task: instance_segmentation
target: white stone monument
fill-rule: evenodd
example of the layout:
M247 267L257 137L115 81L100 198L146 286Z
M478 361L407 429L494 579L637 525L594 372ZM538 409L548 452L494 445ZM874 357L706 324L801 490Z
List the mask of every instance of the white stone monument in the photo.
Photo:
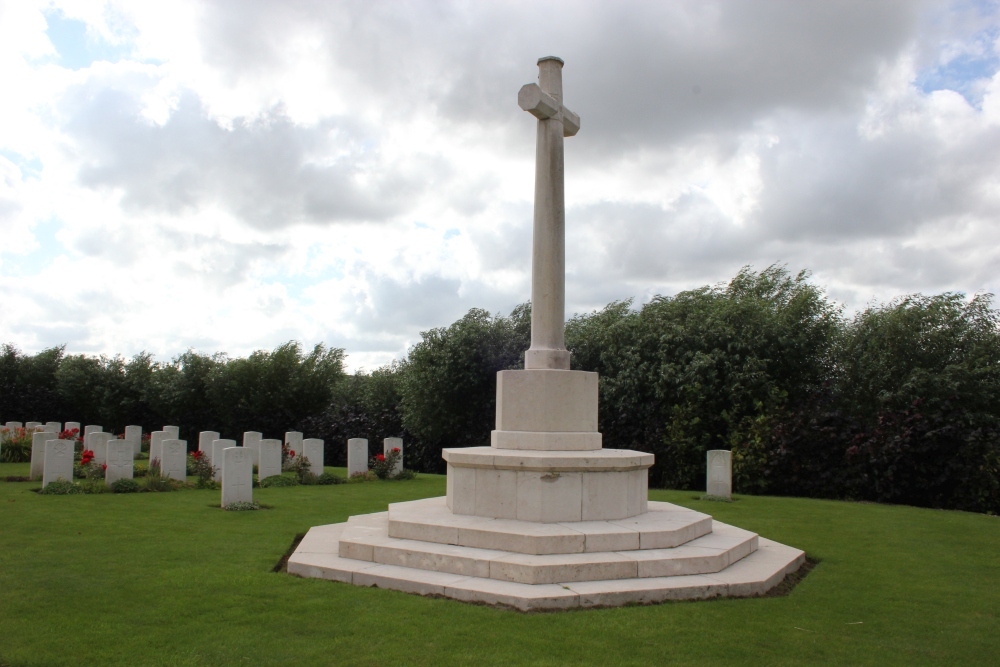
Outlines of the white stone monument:
M8 429L12 431L15 429L19 429L23 427L22 423L15 421L8 421L5 425Z
M262 436L262 432L251 431L243 433L243 447L252 452L253 460L253 464L259 466L259 449Z
M134 445L126 439L109 439L106 446L107 456L105 475L105 482L109 486L119 479L133 479Z
M313 527L288 561L288 573L483 603L511 605L524 610L607 606L722 596L762 595L803 563L804 553L679 506L647 500L647 475L654 456L639 451L604 449L598 425L598 374L570 370L570 354L564 346L564 263L565 229L562 138L576 134L580 119L563 105L561 59L549 57L539 59L539 83L524 86L518 94L519 105L537 118L534 228L532 262L532 333L524 370L500 371L497 380L496 424L489 446L444 449L442 454L447 464L447 497L390 504L387 513L367 515L358 521Z
M199 445L198 449L204 453L210 463L212 463L212 443L217 440L219 440L221 436L219 432L209 431L203 431L199 433Z
M51 422L46 422L42 428L45 431L58 434L58 433L62 432L62 424L59 422L53 422L49 421Z
M218 482L222 482L222 473L223 451L228 448L236 448L236 440L228 439L218 439L212 442L211 452L211 464L215 467L215 472L213 479Z
M368 465L369 461L368 450L368 440L361 438L353 438L348 440L347 447L347 459L348 477L358 473L364 473L369 470Z
M54 440L58 440L57 435L46 431L32 433L32 441L30 459L30 466L29 475L32 480L42 479L44 471L45 449L46 443Z
M112 434L101 431L97 431L85 436L84 448L94 452L94 462L98 464L106 464L107 446L108 442L112 439Z
M133 450L133 456L136 457L141 453L142 431L142 427L138 425L128 425L125 430L125 436L124 440L132 444Z
M159 462L162 457L162 444L164 440L171 439L167 432L161 430L151 432L150 437L149 466L153 466L154 461Z
M102 432L104 427L97 425L88 425L85 426L83 435L85 436L95 432Z
M277 439L261 439L259 447L258 480L262 480L268 477L276 475L281 475L282 471L281 466L281 454L282 442Z
M44 455L44 472L42 478L43 488L52 482L60 480L72 482L73 478L74 448L72 441L59 440L46 440Z
M384 438L384 444L383 455L387 457L393 449L399 449L400 457L394 469L394 474L401 473L404 467L403 462L403 442L402 438Z
M161 473L164 477L168 477L182 482L186 481L187 461L187 442L174 438L163 439L161 446Z
M288 449L295 452L294 456L302 456L302 450L303 434L300 432L286 432L285 435L284 442ZM293 456L290 453L289 456Z
M169 435L166 437L169 439L179 439L179 426L163 426L162 430Z
M732 491L732 466L730 450L708 450L707 455L706 495L728 499L731 499Z
M77 430L77 436L81 438L83 437L83 433L81 431L81 426L79 422L66 422L64 425L64 430L67 431Z
M309 462L312 474L321 475L324 471L324 441L321 439L311 439L304 439L302 443L302 455Z
M27 429L34 429L39 428L43 425L39 422L35 421L28 421L30 422L26 422L25 427Z
M222 507L226 507L235 502L252 502L252 453L243 447L229 447L221 450L220 457L222 464L222 478L221 501Z

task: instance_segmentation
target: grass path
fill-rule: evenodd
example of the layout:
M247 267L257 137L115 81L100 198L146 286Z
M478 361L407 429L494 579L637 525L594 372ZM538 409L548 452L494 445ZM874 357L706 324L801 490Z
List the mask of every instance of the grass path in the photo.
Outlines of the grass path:
M802 549L821 562L787 597L674 603L645 607L528 614L271 573L295 535L314 525L342 521L353 514L385 510L386 503L444 494L444 477L422 475L410 482L257 489L254 498L274 509L239 513L221 511L218 491L189 491L161 494L41 496L31 492L39 484L0 482L0 666L36 665L556 665L1000 665L1000 518L893 506L767 497L739 497L734 504L703 502L693 492L651 491L650 498L678 503ZM0 464L0 476L27 474L27 464Z

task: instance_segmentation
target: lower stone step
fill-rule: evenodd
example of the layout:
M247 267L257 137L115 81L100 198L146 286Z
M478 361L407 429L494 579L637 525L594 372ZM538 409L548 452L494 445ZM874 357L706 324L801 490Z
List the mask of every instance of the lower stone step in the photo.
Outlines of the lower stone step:
M758 537L753 533L714 521L711 533L677 548L662 549L535 555L492 549L483 549L388 537L387 521L381 515L362 524L355 523L342 532L338 547L337 554L345 558L459 575L530 584L658 577L703 574L718 572L756 550Z
M438 572L340 557L335 549L344 530L355 522L313 527L287 562L288 573L300 576L326 579L362 586L371 586L424 595L437 595L464 601L509 606L525 611L532 610L656 603L671 600L700 599L714 597L747 597L765 594L804 562L804 552L760 537L757 550L717 573L707 574L542 584L526 584L472 576Z

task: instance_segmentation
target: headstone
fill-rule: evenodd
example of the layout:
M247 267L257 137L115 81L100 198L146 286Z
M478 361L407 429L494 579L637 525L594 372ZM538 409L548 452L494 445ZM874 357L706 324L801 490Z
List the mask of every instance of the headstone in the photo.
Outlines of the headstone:
M403 471L403 442L402 438L385 438L383 455L388 456L393 449L399 449L400 457L394 469L394 475Z
M253 464L259 466L259 448L262 437L262 433L253 431L243 433L243 447L247 448L253 452Z
M161 429L168 434L167 438L174 439L179 439L179 427L175 426L165 426Z
M62 430L62 424L59 422L48 422L44 424L43 429L45 431L59 434Z
M354 474L359 472L363 473L368 471L368 440L361 438L353 438L348 440L347 446L348 472L349 477Z
M211 460L212 464L215 468L215 474L213 479L218 482L222 482L222 473L223 451L228 448L233 448L237 446L235 440L229 439L219 439L212 442L212 451Z
M186 481L187 447L187 442L174 438L163 439L161 446L161 474L166 477L184 482Z
M95 432L90 435L92 446L88 448L94 452L94 461L99 464L105 464L107 455L107 445L112 440L117 440L112 434L103 432Z
M243 447L228 447L221 450L219 457L222 462L222 478L221 503L223 507L227 507L234 502L252 502L252 453Z
M262 480L268 477L281 474L281 450L282 444L280 440L276 439L262 439L259 446L258 480Z
M732 475L731 450L708 450L707 455L707 472L706 495L730 499L732 492Z
M199 450L203 452L208 459L209 463L212 463L212 443L215 441L220 439L220 433L212 431L203 431L199 433Z
M160 461L162 457L162 442L167 439L169 439L169 435L164 431L153 431L150 435L150 447L149 458L150 466L152 466L155 461Z
M284 442L290 452L294 451L295 452L294 456L298 456L302 455L302 450L303 434L300 432L286 432ZM293 456L290 453L289 456Z
M39 428L43 425L39 422L35 421L30 421L25 424L25 428L28 429L32 429Z
M105 482L109 486L119 479L133 479L134 445L125 439L109 439L106 446L107 456L105 475Z
M125 441L130 442L133 447L133 456L138 456L141 452L142 430L142 426L130 425L125 428Z
M85 436L91 433L97 432L101 432L103 429L103 427L98 425L86 425L84 431L84 436Z
M22 428L23 426L21 422L11 421L6 422L6 427L11 430L18 429Z
M305 458L309 462L312 473L318 475L324 473L324 441L321 439L311 439L303 439L302 448L302 453Z
M83 434L81 431L81 426L79 422L66 422L64 425L64 431L71 431L75 428L77 431L77 436L82 438Z
M63 480L71 482L73 477L74 447L72 441L58 440L47 440L44 447L44 470L42 478L43 488L53 481Z
M45 453L45 446L48 441L58 440L56 434L44 431L40 432L36 432L32 435L32 439L29 476L34 480L43 478Z

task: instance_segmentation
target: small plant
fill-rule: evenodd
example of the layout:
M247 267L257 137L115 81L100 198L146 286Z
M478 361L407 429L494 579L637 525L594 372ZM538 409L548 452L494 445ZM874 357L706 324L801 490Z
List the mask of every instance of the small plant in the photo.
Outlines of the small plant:
M26 476L8 476L4 478L4 481L9 482L25 482L32 481L30 477Z
M293 457L290 463L286 466L286 470L295 473L300 484L309 484L315 476L311 473L311 463L303 456Z
M400 481L411 480L416 478L416 472L412 470L408 469L403 469L389 479Z
M0 461L8 463L17 463L30 461L31 453L32 437L36 430L23 428L9 429L5 427L0 432L0 439L2 443L0 447Z
M106 464L98 464L94 458L94 452L90 450L84 450L79 464L74 466L74 475L79 478L84 479L103 479L105 474Z
M334 475L328 472L327 471L315 478L315 484L320 485L329 485L342 484L346 483L346 480L340 477Z
M72 495L85 493L84 489L78 484L60 479L50 483L38 492L43 495Z
M201 450L196 450L190 454L187 466L188 467L187 474L198 477L196 484L198 488L214 488L214 478L219 468L213 466Z
M140 491L140 484L133 479L127 478L121 478L111 484L111 490L115 493L136 493Z
M370 469L369 471L357 472L352 474L347 481L350 483L359 483L379 480L378 478Z
M261 508L260 504L256 501L246 502L247 501L232 502L223 509L229 511L245 511L260 510Z
M141 478L146 476L148 472L148 468L144 465L140 463L134 463L133 468L133 478Z
M262 488L281 487L298 486L299 484L297 477L290 477L282 475L273 475L260 480L259 485Z
M151 439L151 433L145 433L141 436L140 443L140 451L148 453L150 449Z
M158 461L154 469L152 466L143 481L143 485L146 490L152 492L164 492L173 491L180 487L180 483L168 477L163 476L160 472Z
M378 478L383 480L392 478L393 475L402 455L399 448L394 448L386 455L378 454L371 458L369 462L369 468Z

